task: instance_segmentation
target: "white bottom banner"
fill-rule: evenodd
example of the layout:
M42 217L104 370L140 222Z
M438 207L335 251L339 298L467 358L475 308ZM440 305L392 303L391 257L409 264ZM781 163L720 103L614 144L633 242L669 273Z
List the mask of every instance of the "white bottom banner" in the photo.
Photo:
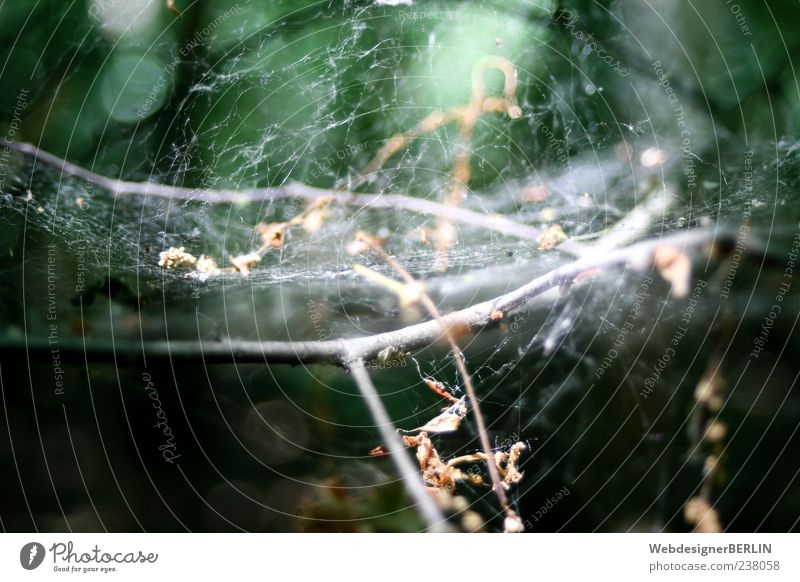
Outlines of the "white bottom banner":
M221 578L225 580L291 578L332 581L384 580L409 582L416 579L527 580L581 579L625 581L658 580L800 580L800 536L789 534L728 534L710 535L670 534L537 534L515 535L491 534L456 535L450 534L6 534L0 536L0 580L164 580L187 575L203 580Z

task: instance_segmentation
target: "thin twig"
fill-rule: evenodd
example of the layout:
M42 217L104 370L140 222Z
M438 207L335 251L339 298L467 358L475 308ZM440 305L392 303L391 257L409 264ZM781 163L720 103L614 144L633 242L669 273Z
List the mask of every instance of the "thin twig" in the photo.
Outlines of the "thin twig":
M457 343L451 326L446 325L438 308L424 288L420 288L420 300L430 314L440 325L450 346L454 361L464 384L475 418L481 447L486 457L486 463L493 489L504 512L508 509L508 501L503 488L501 479L495 463L487 432L485 420L481 411L479 401L463 355ZM419 285L416 279L395 259L369 237L363 237L362 241L366 243L373 252L377 254L410 286L415 286Z
M431 113L410 130L393 135L379 150L376 154L356 176L348 181L347 185L352 189L356 189L365 182L376 172L381 169L387 160L397 152L403 149L422 135L429 133L448 123L455 121L458 117L459 111L455 109L448 111L442 111L438 110Z
M364 365L364 361L359 356L347 361L347 367L350 371L353 379L362 394L380 433L384 446L388 447L391 458L410 496L416 503L421 515L425 521L429 531L434 532L448 531L445 518L430 494L426 491L424 483L407 453L406 448L395 428Z
M60 170L62 174L81 179L109 191L116 196L130 195L219 204L234 204L283 199L298 199L313 202L329 198L331 203L362 208L383 209L400 209L439 217L446 216L455 222L490 230L515 238L535 240L541 235L541 230L512 220L503 216L486 214L463 208L451 208L444 204L396 193L362 194L333 189L319 188L293 181L277 187L233 189L214 189L194 188L149 182L136 182L120 180L101 175L81 167L30 144L3 140L2 145Z

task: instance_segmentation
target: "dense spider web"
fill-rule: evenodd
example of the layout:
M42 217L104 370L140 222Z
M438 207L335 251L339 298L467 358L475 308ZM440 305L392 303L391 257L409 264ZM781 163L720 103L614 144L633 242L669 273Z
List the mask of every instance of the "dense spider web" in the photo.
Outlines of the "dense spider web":
M795 182L793 145L782 143L777 160L765 148L755 154L756 177L744 181L740 144L699 137L709 120L687 102L685 108L697 131L691 155L698 179L688 185L678 131L656 79L640 70L631 82L576 51L575 41L553 24L554 7L544 2L506 10L503 2L386 6L377 2L278 3L266 22L243 18L224 3L201 11L198 24L188 34L166 19L161 33L127 44L129 32L109 31L116 17L105 15L105 30L80 40L81 55L105 54L96 71L100 100L116 54L136 48L141 60L168 68L166 97L157 89L158 111L119 128L125 113L120 95L97 125L97 140L90 152L58 152L100 175L211 190L279 186L291 180L322 188L349 188L359 171L391 136L411 128L431 111L464 105L471 97L470 74L477 59L488 54L504 56L517 68L521 120L490 113L481 118L470 144L472 174L464 207L543 228L557 224L569 236L589 245L651 195L665 195L670 203L636 239L695 226L735 227L743 210L752 209L754 224L768 220L778 188L786 193ZM118 196L27 156L15 156L4 203L8 228L30 241L24 276L47 278L46 243L58 241L59 275L70 289L80 268L100 291L114 280L124 291L81 312L96 338L306 340L355 337L425 320L423 311L401 308L394 294L356 275L351 266L357 261L387 276L396 276L377 257L350 257L345 248L359 230L386 238L386 249L424 283L441 310L447 312L505 293L572 258L566 252L461 224L444 273L434 269L435 249L419 239L419 230L435 228L435 218L408 211L331 206L321 229L311 234L296 229L245 278L236 272L204 279L158 268L158 253L173 245L223 261L258 247L256 224L289 219L304 208L300 201L282 200L216 205L201 201ZM563 516L557 527L567 527L579 512L595 513L583 522L593 528L662 528L675 520L674 507L700 477L690 476L682 487L667 487L684 453L671 434L691 407L691 386L702 370L685 380L690 392L656 403L640 401L639 390L675 319L667 285L658 277L637 321L636 336L619 356L619 384L598 396L591 379L630 309L643 273L626 271L541 300L497 331L479 335L462 346L479 389L496 446L512 438L527 442L526 478L513 500L537 509L538 500L586 474L612 489L614 479L643 474L641 499L620 512L615 502ZM457 149L457 127L452 123L433 130L396 154L357 191L397 193L441 202L450 183ZM411 354L400 368L373 371L398 427L412 429L434 416L442 405L422 389L422 377L435 377L461 396L460 382L447 351L436 347ZM639 439L634 460L611 454L611 476L592 466L605 450L579 444L601 417L607 426ZM250 387L268 375L305 424L320 418L308 397L284 389L282 371L211 375L214 392L224 392L227 381ZM356 439L333 452L356 467L346 485L356 489L388 477L357 457L376 444L374 435L358 429ZM310 366L303 394L324 387L341 394L339 374ZM461 435L440 441L443 454L455 455L476 450L475 435L466 426ZM46 306L30 306L24 334L47 333ZM472 496L480 512L491 516L491 498L481 489ZM131 322L119 303L148 301ZM76 293L63 293L57 300L64 313L75 307ZM323 425L364 425L345 415L322 421ZM503 79L494 72L486 78L491 92L498 95ZM248 392L244 409L262 410ZM301 438L311 457L326 455ZM68 71L63 82L92 73ZM712 307L692 323L702 328ZM626 409L609 411L605 397ZM712 350L701 340L697 347L706 355ZM304 486L316 480L291 476Z

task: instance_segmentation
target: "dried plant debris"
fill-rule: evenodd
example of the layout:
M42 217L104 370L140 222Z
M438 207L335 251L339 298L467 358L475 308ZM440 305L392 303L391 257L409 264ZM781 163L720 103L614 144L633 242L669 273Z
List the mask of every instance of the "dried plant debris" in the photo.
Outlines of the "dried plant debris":
M717 510L711 506L707 500L701 497L692 497L686 504L684 508L684 517L688 523L693 526L693 531L699 533L722 533L722 529Z
M699 405L706 407L710 413L716 413L721 409L723 402L722 390L724 386L724 382L716 370L711 369L702 377L696 388L694 396Z
M402 436L406 447L416 447L416 455L425 483L436 492L443 489L451 493L455 491L459 483L468 483L474 485L483 485L485 482L478 466L486 461L486 455L480 452L459 456L446 461L442 460L427 431L423 430L419 434ZM519 469L519 463L522 452L527 448L523 442L516 442L507 450L494 451L494 461L503 480L503 488L508 489L521 481L523 474ZM388 453L385 447L379 446L370 451L370 456L382 456ZM466 464L473 464L469 470L463 470L459 467Z
M319 231L327 217L327 210L323 208L316 208L307 214L302 222L302 227L306 232L311 234Z
M356 256L370 251L372 247L380 247L384 244L384 239L379 237L373 236L361 231L356 233L353 241L347 245L346 250L349 255Z
M393 135L351 182L351 188L357 188L362 184L373 179L388 159L420 137L430 133L449 123L456 123L458 127L458 148L455 158L448 191L444 197L444 204L457 209L466 198L471 175L472 142L474 130L481 116L487 113L505 113L510 119L520 119L523 113L516 96L517 84L517 73L513 64L505 58L497 56L487 56L478 61L472 71L472 94L468 103L448 110L433 111L409 130ZM437 253L435 264L436 270L444 270L449 264L447 253L457 240L456 231L449 216L439 215L434 233ZM504 76L503 96L491 96L485 84L485 72L495 69ZM358 245L351 245L353 255L358 253Z
M523 202L532 203L545 202L550 194L549 188L543 184L529 186L521 190L518 196Z
M195 268L199 273L206 275L215 275L221 272L221 269L213 258L205 255L201 255L198 259L196 263Z
M431 433L444 433L457 431L461 423L467 412L464 396L450 406L446 408L438 415L422 426L411 430L402 431L408 433L420 431Z
M640 163L643 167L650 168L658 167L664 165L669 159L668 153L662 149L651 147L643 151L640 156Z
M231 258L232 267L224 269L219 267L216 261L211 257L204 255L197 257L185 251L185 247L171 247L167 250L160 253L159 266L168 270L183 269L192 269L194 275L203 278L225 272L238 272L245 276L249 275L251 269L262 259L258 253L249 253Z
M184 247L171 247L165 251L162 251L159 255L159 266L168 269L190 268L194 267L197 262L197 258L186 251Z
M261 223L257 225L256 230L264 246L271 248L281 248L284 243L287 225L284 223L273 223L267 224Z
M389 449L383 445L379 445L368 451L368 455L372 457L380 457L388 455Z
M525 528L524 524L522 520L517 513L510 509L506 512L506 516L504 520L504 533L522 533Z
M567 240L568 238L560 225L551 225L541 233L537 240L539 250L549 250L554 248L559 244Z
M249 253L231 258L231 262L236 270L238 270L243 276L247 276L252 268L261 261L261 256L257 253Z
M253 268L258 264L269 250L282 248L285 243L287 233L290 227L300 225L307 233L314 233L322 227L327 216L327 205L331 202L331 197L323 197L314 201L304 210L288 221L268 224L260 223L254 228L261 242L260 247L251 252L235 256L230 259L232 267L220 268L213 258L203 255L199 259L185 251L184 247L171 247L166 251L160 253L159 266L167 269L194 268L193 275L201 279L222 273L238 272L243 276L248 276Z
M721 409L724 384L720 371L720 357L718 353L711 357L704 373L695 390L694 397L697 404L694 416L696 425L693 431L696 443L693 450L704 451L703 476L700 491L684 505L684 519L693 526L693 531L700 533L721 532L722 528L719 513L710 503L715 485L724 475L724 469L721 462L721 456L725 449L725 442L728 432L727 423L718 415Z
M691 261L689 257L676 247L669 245L661 245L656 248L654 256L654 264L663 279L672 285L672 290L673 296L679 299L687 297L689 292L689 285L691 273Z
M429 435L450 433L458 430L462 421L467 414L466 397L457 398L448 392L443 384L431 378L422 378L429 389L437 395L452 403L424 425L411 430L400 430L400 432L419 434L403 436L403 444L408 447L414 447L424 482L436 492L443 490L453 493L458 483L469 483L473 485L483 485L485 481L477 465L491 459L502 479L502 487L507 490L521 481L524 474L519 470L519 462L523 451L527 448L524 442L516 442L508 448L504 447L495 451L489 456L482 452L478 452L443 461ZM514 513L509 509L506 513L505 531L521 531L515 524ZM374 448L368 453L372 457L382 457L389 453L389 449L382 445ZM471 463L471 470L465 471L458 466Z
M423 378L423 380L426 384L429 389L440 397L453 403L463 402L463 398L459 399L454 396L448 392L443 383L437 381L431 378Z
M460 457L447 462L442 461L438 452L426 432L422 432L416 437L408 437L407 442L414 443L417 448L416 455L425 483L437 490L440 489L455 490L458 483L467 482L477 485L483 484L483 477L476 472L464 472L456 466L462 462Z
M513 485L519 483L524 475L518 468L520 458L522 453L527 447L524 442L515 442L507 452L499 451L495 453L495 462L503 478L503 485L508 489Z
M717 419L708 423L703 434L703 439L709 443L722 443L726 437L728 432L727 425L722 421Z
M373 362L375 364L379 366L392 367L398 363L403 362L406 358L410 356L410 353L398 347L392 346L388 346L379 352Z

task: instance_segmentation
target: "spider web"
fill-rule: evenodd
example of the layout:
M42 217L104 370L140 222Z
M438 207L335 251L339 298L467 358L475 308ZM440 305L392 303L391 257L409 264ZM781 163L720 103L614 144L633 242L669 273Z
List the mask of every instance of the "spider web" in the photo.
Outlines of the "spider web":
M696 137L689 157L682 155L681 135L658 79L646 71L634 71L633 81L581 51L575 37L558 25L556 7L548 2L445 2L392 6L385 2L240 2L194 4L177 20L157 2L88 3L96 21L73 32L75 54L55 59L52 68L62 72L46 122L25 129L29 140L103 176L211 190L278 186L294 181L321 188L347 187L390 137L409 129L431 112L465 105L471 97L471 68L484 55L502 56L516 67L521 120L493 113L481 117L470 145L472 174L464 207L543 228L558 224L568 236L589 244L655 194L665 191L671 204L637 238L695 226L738 227L740 214L749 209L753 226L767 222L776 205L767 193L793 191L796 147L782 142L776 159L765 146L750 163L756 176L744 179L740 143ZM392 278L396 275L377 258L349 256L345 248L359 230L385 238L387 250L421 281L445 313L510 291L571 258L564 251L461 224L444 273L435 268L436 251L418 233L436 227L436 218L407 211L331 206L319 232L291 231L283 247L269 252L247 279L235 272L203 280L158 268L158 253L173 246L225 260L258 247L257 224L292 219L304 206L294 199L225 204L118 195L15 153L4 188L3 217L10 249L25 241L24 257L4 284L14 298L17 275L39 292L48 282L47 244L57 244L58 312L80 320L82 332L64 331L67 336L109 340L212 339L303 340L358 337L425 320L422 311L402 308L394 295L353 272L354 261ZM646 274L626 271L535 302L520 316L463 344L497 448L517 439L527 443L524 481L512 497L526 520L563 486L579 492L586 505L566 503L548 529L680 528L674 514L699 478L682 464L689 439L676 437L703 366L698 362L688 380L673 370L676 393L644 402L639 392L677 321L668 286L657 274L608 383L593 378L628 316ZM327 524L385 517L376 507L352 516L327 498L337 488L364 503L394 480L387 465L363 456L378 443L369 421L349 410L361 406L342 372L311 366L298 371L237 365L234 372L212 368L196 375L207 389L190 408L178 388L170 403L187 443L207 452L216 474L201 463L186 470L206 487L215 518L194 527L297 528L274 516L299 513L285 489L294 483L308 500L300 523ZM442 202L451 179L458 142L456 124L446 124L410 143L357 191L395 193ZM436 346L371 371L398 427L411 429L435 416L443 404L425 390L422 378L433 377L461 396L459 379L447 351ZM19 320L17 299L2 304L11 337L48 335L48 304L25 302L26 321ZM477 451L476 434L466 425L459 434L435 440L444 456ZM468 492L471 506L487 518L497 513L486 489ZM639 492L620 510L615 485L627 478ZM713 348L700 335L681 347L707 358ZM226 505L256 508L264 523L224 512ZM694 129L708 126L707 114L684 103ZM712 319L713 303L691 322L697 332ZM490 93L500 95L503 78L494 71L486 77ZM195 422L226 444L215 446L190 428ZM223 460L227 449L249 470L240 472ZM129 85L143 78L151 80L139 97ZM175 492L167 479L156 487L168 497ZM624 34L616 29L605 40L610 47ZM74 293L78 276L92 292ZM616 443L609 450L594 443L606 437ZM592 497L592 482L602 483L600 498ZM686 479L678 486L667 486L678 472ZM71 512L84 511L86 501L76 501ZM116 372L129 380L137 371Z

